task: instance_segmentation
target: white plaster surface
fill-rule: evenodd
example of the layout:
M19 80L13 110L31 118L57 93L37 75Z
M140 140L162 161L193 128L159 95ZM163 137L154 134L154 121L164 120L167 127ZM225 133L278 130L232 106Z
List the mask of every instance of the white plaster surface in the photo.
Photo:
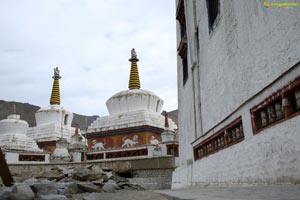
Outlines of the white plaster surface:
M138 89L134 89L132 90L127 90L119 92L114 95L108 99L106 103L107 107L108 110L111 115L116 114L124 113L126 112L140 110L146 110L154 112L161 112L161 109L163 105L163 100L155 94L152 92L148 90Z
M135 127L139 126L146 125L152 126L164 129L164 117L159 113L146 110L134 110L136 111L131 111L123 113L100 117L95 120L88 128L88 133L91 132L110 130L113 130L122 128ZM169 118L169 124L171 129L173 130L177 128L176 124Z
M28 123L25 121L20 119L20 115L13 114L8 116L8 119L1 120L0 123L0 144L1 148L3 148L7 150L16 151L32 151L39 152L43 150L39 149L35 141L32 139L26 136L26 134L28 127Z
M69 111L62 107L58 105L48 105L50 106L40 108L36 113L35 115L37 126L44 124L51 124L53 123L58 124L62 123L68 126L71 126L72 121L73 117L73 114ZM66 122L65 124L65 116L68 116Z
M37 111L35 115L37 123L38 124L34 127L30 127L27 132L27 136L32 138L38 142L50 141L57 140L63 136L69 143L70 141L70 137L74 134L75 130L75 128L70 126L73 118L73 114L69 111L57 105L49 105L51 106L44 107ZM67 120L65 120L66 116L67 114Z
M176 187L190 186L194 184L214 182L251 182L255 181L262 182L299 182L299 148L296 144L300 142L299 133L299 116L267 129L257 135L253 135L249 110L264 99L300 75L300 65L288 72L300 59L300 14L297 8L282 10L278 8L263 10L263 2L258 0L248 1L220 1L220 13L211 33L208 28L207 8L205 0L193 1L185 0L188 44L188 81L183 85L181 57L178 57L178 69L179 143L180 167L176 169L172 179L179 182ZM238 117L242 116L245 135L245 141L195 162L193 160L193 146L202 141ZM180 41L179 24L177 20L177 45ZM273 82L276 78L280 78L264 91L260 91ZM206 135L192 144L202 133ZM198 27L198 45L196 35Z
M7 164L35 164L48 163L50 162L49 155L49 154L40 153L32 152L27 152L26 155L45 155L45 161L19 161L19 154L23 154L19 152L7 151L5 151L5 157Z

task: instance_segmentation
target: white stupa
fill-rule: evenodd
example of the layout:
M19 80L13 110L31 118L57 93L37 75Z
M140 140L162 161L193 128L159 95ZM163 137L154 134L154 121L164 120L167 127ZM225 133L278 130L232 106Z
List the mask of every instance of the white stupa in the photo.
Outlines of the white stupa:
M153 92L145 89L140 89L140 83L137 65L138 59L135 51L133 48L131 52L131 57L129 60L131 63L131 67L129 83L129 90L121 91L115 94L107 100L106 105L110 115L97 118L88 128L87 133L87 138L90 139L88 144L96 143L96 141L101 142L105 140L111 140L112 142L106 144L105 148L113 148L125 146L124 142L126 138L138 137L131 134L135 132L140 139L139 144L141 145L150 143L150 138L160 138L160 134L161 130L164 130L164 118L161 114L161 110L163 105L163 100ZM178 129L176 125L170 118L170 130ZM121 133L125 128L128 134ZM119 141L121 136L123 143L122 146ZM138 128L140 131L134 130ZM153 132L154 136L150 136Z
M139 60L134 49L132 49L131 53L131 57L129 60L131 63L131 68L129 84L129 90L121 91L115 94L107 100L106 105L110 115L97 118L88 128L87 132L102 131L114 129L133 127L144 125L148 125L164 129L164 118L161 114L162 107L164 102L161 98L151 91L143 89L140 89L140 83L137 65L137 63ZM174 130L177 128L176 124L170 119L170 129Z
M64 108L60 106L60 99L59 80L60 78L58 66L54 70L54 75L52 78L54 79L52 91L50 101L50 105L46 107L40 108L35 114L36 122L36 126L28 129L27 135L35 140L42 149L53 151L56 147L56 141L60 139L60 138L64 138L67 142L70 142L71 135L74 133L75 128L71 127L73 117L73 113Z
M10 114L12 115L8 115L7 119L1 120L0 123L0 145L2 149L10 151L26 152L42 152L42 150L38 148L38 147L35 141L27 136L26 133L29 126L27 122L23 120L20 119L20 115L14 114Z

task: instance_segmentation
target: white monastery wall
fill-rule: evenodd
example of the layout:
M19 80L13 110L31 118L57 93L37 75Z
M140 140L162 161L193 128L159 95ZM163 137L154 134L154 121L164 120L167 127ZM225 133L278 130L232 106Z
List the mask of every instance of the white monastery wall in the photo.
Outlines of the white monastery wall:
M199 69L201 93L201 100L203 132L207 131L222 120L240 105L299 61L300 43L299 32L300 34L300 16L298 8L283 10L272 8L267 10L263 10L263 2L258 0L252 1L220 1L220 13L218 21L213 31L209 35L206 2L205 0L197 1L197 19L194 21L193 5L193 1L189 0L185 2L189 10L186 14L187 22L189 53L188 57L189 61L189 68L196 60L196 56L190 51L195 52L194 35L195 27L199 26ZM181 92L181 97L192 98L192 76L190 68L189 70L189 77L186 85ZM190 112L189 107L182 112ZM184 118L188 121L190 118ZM188 102L183 105L187 106ZM179 68L179 72L183 71Z
M298 183L300 179L300 157L298 144L300 140L299 129L299 115L262 131L258 135L253 135L250 114L250 109L300 75L300 65L290 70L299 61L300 49L300 16L298 8L282 10L275 8L263 10L263 2L258 0L252 1L220 1L220 13L213 31L209 34L206 0L185 0L185 14L187 26L188 44L188 81L183 85L182 64L181 59L178 55L179 143L180 166L173 174L173 188L185 187L197 184L217 182L221 183L244 182ZM241 142L204 158L194 161L193 152L193 146L199 143L231 122L242 115L245 139ZM181 39L179 25L177 20L177 45ZM198 26L199 49L197 49L196 30ZM280 79L263 91L259 92L278 78ZM199 138L202 134L207 134L203 137ZM289 70L288 74L282 75Z
M221 184L244 183L300 183L300 148L299 144L300 138L299 129L300 119L299 115L270 127L263 130L254 136L252 127L250 109L273 93L287 84L291 80L300 75L300 63L296 67L273 84L244 105L202 138L198 139L202 141L233 121L241 115L242 119L245 139L239 143L226 148L201 159L194 161L188 165L177 168L173 176L173 188L187 187L195 185L212 183ZM188 147L192 152L192 143ZM196 140L195 144L200 143Z

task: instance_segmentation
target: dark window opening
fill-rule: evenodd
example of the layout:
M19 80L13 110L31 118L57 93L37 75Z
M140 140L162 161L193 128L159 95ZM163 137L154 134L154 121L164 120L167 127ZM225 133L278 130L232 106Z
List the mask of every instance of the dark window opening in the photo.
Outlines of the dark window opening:
M177 7L176 15L176 19L179 21L180 27L181 38L185 36L186 34L186 22L185 15L184 0L179 0Z
M173 155L174 157L178 157L179 155L178 144L169 144L171 145L167 145L167 155Z
M181 38L185 37L186 35L186 22L184 18L183 20L180 24L180 26Z
M183 84L184 86L188 78L188 69L187 50L187 41L186 26L185 11L184 4L184 0L179 0L178 2L176 14L176 18L178 21L180 25L180 33L181 39L178 48L178 54L181 58L182 60L183 78Z
M212 30L214 23L219 13L219 7L220 3L219 0L206 0L207 4L208 16L208 23L210 31Z
M126 178L133 178L133 173L131 171L128 171L124 172L117 172L116 174L121 177Z
M186 55L183 59L182 57L182 61L183 73L183 84L185 84L188 78L188 64L187 57Z
M67 125L68 121L68 115L65 115L64 120L64 125Z
M44 162L45 160L45 155L21 155L20 153L19 157L19 161L37 161Z

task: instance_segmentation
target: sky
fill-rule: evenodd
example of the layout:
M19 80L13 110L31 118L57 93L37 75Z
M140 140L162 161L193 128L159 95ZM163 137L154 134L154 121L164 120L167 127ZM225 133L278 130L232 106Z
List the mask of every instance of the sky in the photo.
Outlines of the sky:
M169 111L177 109L177 84L175 0L25 0L0 0L0 100L15 101L32 104L42 107L49 105L53 81L53 68L59 66L62 78L60 82L61 105L75 113L87 115L108 115L105 103L113 94L123 90L127 90L130 70L130 49L135 48L139 59L138 66L141 84L141 89L151 90L164 100L163 109Z

